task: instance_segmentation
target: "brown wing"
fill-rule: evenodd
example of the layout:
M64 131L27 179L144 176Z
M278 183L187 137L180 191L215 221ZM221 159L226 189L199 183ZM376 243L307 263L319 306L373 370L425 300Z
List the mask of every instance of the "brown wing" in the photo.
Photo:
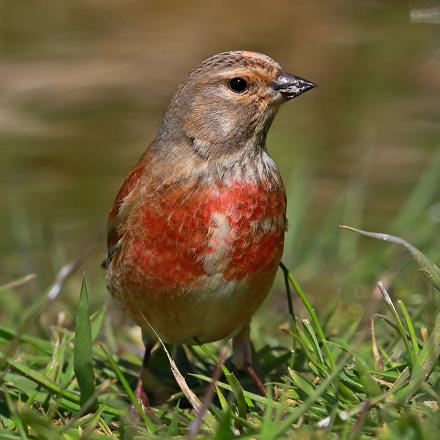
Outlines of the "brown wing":
M136 198L134 194L136 192L141 176L142 176L146 166L146 151L141 157L136 166L132 169L122 185L116 197L108 216L108 221L107 244L108 252L107 257L103 264L103 267L107 267L110 260L117 250L117 244L120 238L119 229L118 227L123 220L127 215L129 210L132 205L128 199L134 200Z

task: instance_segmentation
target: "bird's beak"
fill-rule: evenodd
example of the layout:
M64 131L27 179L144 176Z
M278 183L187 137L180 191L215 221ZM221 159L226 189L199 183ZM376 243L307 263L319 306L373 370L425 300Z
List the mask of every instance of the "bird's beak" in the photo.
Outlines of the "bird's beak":
M317 86L309 81L295 75L285 72L281 72L276 79L272 84L273 89L280 92L282 96L286 99L292 99L313 88Z

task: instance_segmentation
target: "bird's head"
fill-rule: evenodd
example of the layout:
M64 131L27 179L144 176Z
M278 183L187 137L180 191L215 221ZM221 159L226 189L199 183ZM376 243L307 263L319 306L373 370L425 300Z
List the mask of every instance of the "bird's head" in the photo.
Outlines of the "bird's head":
M221 157L237 150L264 147L267 132L280 105L314 87L311 82L287 72L276 62L266 55L249 51L233 51L217 54L205 60L185 77L178 88L169 106L157 139L160 143L181 142L183 136L198 155L205 159Z

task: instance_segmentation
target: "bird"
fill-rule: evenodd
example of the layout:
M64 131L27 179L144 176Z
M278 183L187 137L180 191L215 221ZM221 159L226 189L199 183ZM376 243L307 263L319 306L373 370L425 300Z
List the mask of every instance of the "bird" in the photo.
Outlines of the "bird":
M204 60L184 77L171 100L156 136L146 149L123 183L108 216L107 256L105 262L107 288L117 304L142 329L145 351L141 371L135 393L140 402L149 405L142 378L152 349L159 338L165 343L184 344L199 344L232 338L233 362L237 368L247 370L263 395L266 389L253 368L250 335L250 320L268 294L282 257L286 226L286 192L280 172L268 152L266 141L268 131L280 106L314 87L313 83L282 68L280 64L268 56L254 51L236 50L217 54Z

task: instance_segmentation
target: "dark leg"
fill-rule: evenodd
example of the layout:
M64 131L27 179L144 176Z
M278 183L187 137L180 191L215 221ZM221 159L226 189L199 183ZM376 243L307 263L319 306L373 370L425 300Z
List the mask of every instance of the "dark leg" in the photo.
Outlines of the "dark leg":
M156 342L148 336L143 332L143 337L145 348L142 365L140 372L138 381L137 385L135 389L135 395L137 399L144 409L149 408L149 400L145 391L144 386L144 373L147 367L151 352ZM135 411L134 407L131 409Z
M259 392L262 396L266 396L266 391L264 385L255 371L252 366L252 353L250 337L250 328L248 324L233 339L233 362L236 367L240 369L246 370L249 375L257 387Z

